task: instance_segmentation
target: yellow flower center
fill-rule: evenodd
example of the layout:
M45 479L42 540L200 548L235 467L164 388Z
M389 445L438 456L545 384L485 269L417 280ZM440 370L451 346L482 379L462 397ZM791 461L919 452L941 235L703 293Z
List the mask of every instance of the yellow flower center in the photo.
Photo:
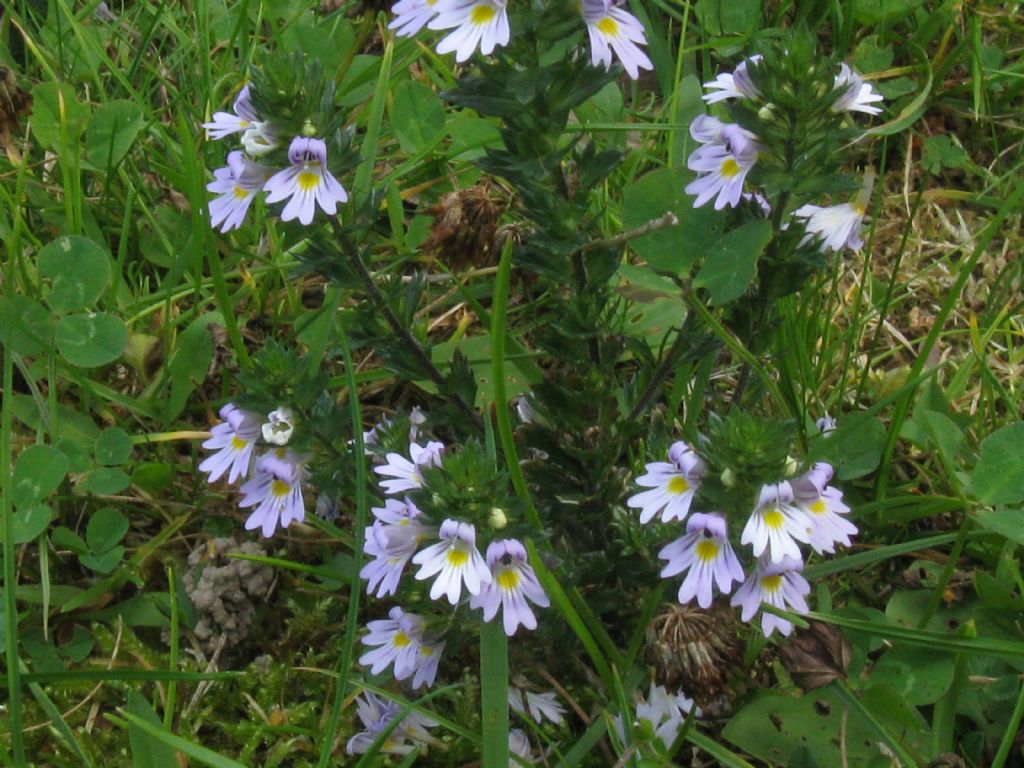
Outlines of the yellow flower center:
M240 186L235 185L233 189L233 196L238 199L244 199L248 197L249 192Z
M320 174L304 170L298 174L297 181L297 185L301 191L306 192L316 189L320 182Z
M667 487L669 493L677 495L685 493L689 490L689 485L686 479L680 476L675 476L669 480Z
M827 503L822 499L820 498L812 503L808 507L812 513L819 515L824 515L827 511Z
M762 589L767 593L774 593L780 589L782 582L782 576L778 574L761 577L761 583Z
M599 21L596 25L597 29L605 35L611 37L617 37L619 33L619 25L613 18L606 16Z
M289 484L276 478L271 485L271 493L274 497L279 498L287 495L290 490Z
M249 441L246 440L236 435L232 437L231 442L231 448L235 451L240 451L245 449L249 445Z
M470 20L473 25L483 25L488 23L497 15L497 11L492 6L484 4L477 4L472 10L470 14Z
M782 512L778 508L774 508L764 513L764 523L771 529L776 530L781 528L784 524L785 518Z
M741 169L737 162L732 158L728 158L721 163L720 174L725 177L730 178L738 174Z
M446 558L448 563L455 568L460 568L466 565L469 560L469 553L461 549L455 548L451 548L447 551Z
M411 639L403 632L400 630L395 633L392 643L395 647L400 648L406 647L411 643Z
M499 589L508 592L513 590L518 586L521 577L518 571L510 568L502 571L498 574L496 579Z
M707 563L713 561L717 556L721 546L712 539L703 539L696 545L696 554L698 559L703 563Z

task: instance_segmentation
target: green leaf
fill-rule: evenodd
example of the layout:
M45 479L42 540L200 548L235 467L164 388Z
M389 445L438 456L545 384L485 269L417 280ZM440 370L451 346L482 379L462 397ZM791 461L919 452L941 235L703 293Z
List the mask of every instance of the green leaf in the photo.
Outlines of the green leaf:
M414 155L429 146L445 133L445 112L443 103L433 90L422 84L411 80L402 80L395 89L391 103L390 116L392 127L404 152L409 155Z
M645 268L623 263L619 268L618 273L620 279L612 290L627 299L625 329L633 336L653 336L652 343L656 343L669 330L681 325L687 312L685 302L677 285Z
M98 464L110 466L118 466L124 464L130 457L132 450L132 441L127 432L119 427L112 427L103 431L97 441L95 449L95 459Z
M836 477L841 480L849 480L868 474L876 468L882 456L887 435L884 425L875 418L861 414L851 414L840 420L838 429L826 437L818 440L814 443L810 452L813 459L827 461L832 464L836 471Z
M709 292L712 305L719 306L741 297L754 279L757 260L772 238L771 224L766 221L751 221L724 235L709 250L704 264L694 281L694 286L706 288Z
M127 728L129 725L133 725L162 743L181 751L193 759L212 768L248 768L243 764L223 756L168 732L146 720L135 715L121 710L122 718L107 714L107 719L119 726Z
M38 443L27 448L19 455L14 468L11 487L11 496L14 506L19 509L37 504L57 488L65 476L68 468L68 460L62 453L51 446Z
M67 83L45 82L37 85L32 89L33 102L31 124L31 130L44 148L59 151L61 146L61 122L66 126L68 149L73 150L77 147L79 138L89 117L89 107L76 100L74 88Z
M77 480L75 490L79 493L102 495L107 495L121 492L131 484L131 479L121 468L107 467L100 467L90 471Z
M56 341L57 349L66 360L73 365L86 368L105 365L119 358L128 344L128 332L123 322L116 317L103 313L87 314L61 317L57 324Z
M84 143L86 160L96 169L111 170L117 166L127 153L136 139L144 123L143 111L133 102L125 100L115 100L102 103L92 117L86 130Z
M25 296L15 295L8 297L0 296L0 328L10 329L11 335L11 347L16 353L29 357L42 356L51 346L49 340L53 331L53 320L51 314L39 303ZM5 334L0 339L0 343L4 342Z
M966 165L968 158L962 146L954 142L950 135L946 134L925 137L921 160L922 166L931 173L938 173L943 168L961 168Z
M204 381L214 354L212 338L208 329L209 324L218 318L214 315L204 315L191 322L177 338L174 352L168 365L171 381L171 392L167 402L166 418L170 420L175 418L180 414L196 386Z
M108 551L118 544L127 532L129 527L129 522L119 510L109 507L98 509L90 518L87 526L86 541L89 549L94 553L102 553Z
M157 463L149 463L138 466L131 475L131 482L142 490L152 495L156 495L167 488L170 484L172 479L172 470L167 464Z
M111 272L108 256L99 246L87 238L79 236L63 236L45 246L39 253L37 265L40 275L51 279L51 291L46 300L53 312L60 314L82 309L96 301L110 284Z
M985 529L999 534L1010 540L1024 545L1024 509L1000 508L993 510L981 510L974 515L974 520Z
M118 545L100 554L90 554L80 555L79 559L82 565L99 573L106 574L111 572L116 568L123 558L125 550L123 546Z
M48 505L36 505L15 513L13 519L13 541L15 545L29 542L35 539L46 530L54 515L53 511Z
M991 505L1014 504L1024 500L1024 422L1018 422L996 431L983 440L980 447L980 458L970 477L970 491L983 503Z
M129 723L127 727L133 768L167 768L178 764L175 750L149 733L136 725ZM145 697L133 690L129 690L127 701L127 711L142 720L157 728L161 727L161 721Z
M63 526L58 526L50 536L51 542L55 548L62 549L66 548L79 555L87 554L89 550L85 543L78 534Z
M684 174L663 167L647 174L625 188L623 195L623 230L628 231L636 229L668 212L674 213L679 221L678 225L629 240L629 246L639 257L658 270L682 277L687 276L697 258L707 252L720 237L722 217L709 206L698 209L692 207L693 198L682 192L685 185Z
M885 685L894 690L899 699L915 705L934 704L949 688L953 680L954 665L950 654L905 646L889 649L876 664L869 679L868 685Z

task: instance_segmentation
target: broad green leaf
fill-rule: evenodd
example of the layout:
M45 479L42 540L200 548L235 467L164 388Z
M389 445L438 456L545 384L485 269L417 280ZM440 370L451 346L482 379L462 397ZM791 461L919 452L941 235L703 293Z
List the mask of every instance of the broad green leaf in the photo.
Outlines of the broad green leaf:
M53 319L50 313L39 303L25 296L15 295L8 297L0 296L0 328L11 330L11 347L16 353L29 357L37 357L43 355L50 347L49 340L53 332ZM4 343L7 333L0 333L0 344Z
M970 491L983 503L991 505L1014 504L1024 500L1024 421L1004 427L982 440L980 448L980 458L970 477Z
M86 544L93 553L103 553L117 545L127 532L129 527L129 522L119 510L109 507L99 509L93 513L88 522L86 534Z
M131 479L122 469L115 467L98 467L88 472L78 479L75 486L75 492L100 495L107 495L121 492L131 484Z
M142 490L152 495L157 494L169 487L172 479L172 470L167 464L159 463L147 463L139 466L132 472L131 482Z
M682 277L687 276L697 258L706 253L720 237L722 217L709 206L695 210L692 204L693 198L682 191L689 175L664 168L647 174L625 188L623 195L623 231L636 230L668 212L674 213L679 222L676 226L634 238L629 241L629 247L654 269Z
M58 351L70 364L85 368L101 366L117 360L122 354L128 343L128 332L123 322L116 317L103 313L64 316L60 319L57 326L56 341Z
M704 264L694 281L694 286L708 289L712 305L720 306L741 297L754 279L757 261L772 237L771 223L764 221L751 221L729 232L717 240L709 250Z
M18 456L14 469L11 488L11 498L15 507L21 509L41 502L56 489L64 478L68 468L68 460L61 452L49 445L37 444L27 448Z
M125 551L123 546L118 545L100 554L90 554L80 555L79 559L82 565L99 573L107 574L113 571L123 559Z
M869 685L885 685L893 689L903 701L916 705L933 704L948 690L953 680L954 665L950 654L905 646L900 646L886 651L875 665L869 680Z
M124 464L130 456L132 451L132 441L127 432L119 427L112 427L103 431L97 441L95 449L95 458L98 465L117 466Z
M129 723L127 727L133 768L167 768L178 764L175 750L146 731L133 724ZM161 727L161 721L147 700L140 694L133 690L129 690L127 701L127 711L133 715L155 727Z
M874 417L852 414L842 418L836 431L814 443L811 452L812 459L828 461L836 469L836 477L841 480L849 480L868 474L877 467L882 455L886 439L886 431L884 425Z
M208 327L210 323L217 320L218 316L210 314L202 316L191 322L176 340L175 349L168 366L171 380L171 391L167 403L166 419L170 420L176 418L182 411L195 387L204 381L213 357L213 343Z
M86 130L84 143L86 160L98 170L114 169L121 161L132 146L144 124L143 112L135 103L125 100L114 100L102 103L93 115Z
M88 553L89 548L79 535L64 526L58 526L53 532L50 537L51 542L55 548L62 549L69 549L73 552L80 555Z
M404 152L409 155L414 155L428 146L445 132L445 113L443 103L433 90L422 84L411 80L402 80L394 90L390 112L391 123L396 136Z
M47 505L35 505L16 512L13 517L13 541L15 545L32 541L44 532L53 518L53 510Z
M82 309L95 302L110 284L111 272L108 256L100 247L87 238L79 236L63 236L50 243L39 252L37 266L41 275L51 280L51 291L46 300L53 312L60 314Z
M65 125L68 148L73 151L78 145L78 140L89 117L89 107L76 99L73 87L67 83L45 82L37 85L32 89L33 103L32 114L30 123L32 131L42 146L48 149L59 151L61 146L61 123Z
M1024 545L1024 509L1004 508L998 508L993 510L981 510L974 515L974 519L979 525L987 530L1000 534L1010 540Z
M618 269L619 279L613 290L628 301L626 308L626 330L633 336L652 336L652 343L656 343L669 330L680 327L686 315L686 306L678 286L648 269L623 263Z

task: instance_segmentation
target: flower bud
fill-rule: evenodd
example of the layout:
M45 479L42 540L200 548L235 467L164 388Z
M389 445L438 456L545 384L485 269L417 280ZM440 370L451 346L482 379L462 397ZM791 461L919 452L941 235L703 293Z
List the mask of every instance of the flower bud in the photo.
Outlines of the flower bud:
M727 488L732 488L735 484L735 478L734 474L730 468L726 468L721 474L720 479L723 485Z
M488 518L488 523L491 528L495 530L500 530L506 527L508 523L508 520L506 515L502 509L498 507L493 507Z

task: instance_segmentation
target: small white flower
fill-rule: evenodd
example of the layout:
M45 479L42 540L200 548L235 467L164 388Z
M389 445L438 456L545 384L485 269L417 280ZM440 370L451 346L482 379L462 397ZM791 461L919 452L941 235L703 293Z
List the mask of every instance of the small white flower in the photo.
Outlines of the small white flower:
M440 0L400 0L390 9L395 18L389 23L388 28L394 30L396 35L400 37L408 37L416 34L438 13Z
M361 642L365 645L375 647L359 657L359 664L371 667L370 672L376 676L393 663L393 676L399 680L404 680L413 674L420 663L419 650L424 628L424 621L420 616L406 612L396 606L389 611L389 619L368 621L369 634L362 638Z
M581 0L580 9L588 30L591 47L591 59L593 66L603 65L607 70L611 67L613 50L632 79L638 79L640 69L654 69L651 61L639 46L647 43L643 26L636 17L619 7L611 0Z
M470 599L470 608L482 608L484 621L491 621L495 616L499 607L503 609L503 623L505 632L509 637L515 634L520 624L531 630L536 628L537 622L529 601L540 607L549 607L549 599L537 580L534 570L528 563L526 550L518 540L510 539L491 542L487 550L486 562L490 569L491 581L482 586L479 593Z
M456 29L438 43L436 51L440 54L456 51L456 62L467 61L479 44L481 54L488 55L498 46L504 46L509 42L510 32L506 10L506 0L440 0L436 17L427 24L428 28L434 30Z
M874 168L867 168L861 189L853 202L824 207L805 205L793 212L795 218L804 220L806 234L799 243L804 245L815 240L820 241L821 250L837 252L847 247L856 252L864 245L860 233L875 180Z
M279 446L287 445L294 431L294 416L290 408L282 407L268 414L268 421L262 425L262 436L267 443Z
M441 656L445 646L445 642L442 637L423 638L419 645L417 667L411 685L414 690L424 686L429 687L433 685L435 681Z
M864 82L862 77L846 64L842 63L840 67L840 72L835 77L834 84L835 90L842 91L831 109L835 111L857 111L868 114L876 115L882 112L881 108L872 104L884 101L884 97L873 90L872 86Z
M519 768L521 762L513 757L513 755L521 758L523 762L533 764L537 761L533 758L532 749L528 737L525 732L520 729L510 729L508 736L508 748L510 755L509 764L509 768Z
M292 165L288 168L278 172L265 183L264 189L267 193L266 202L273 203L288 200L281 214L281 221L289 221L297 218L305 226L312 222L317 206L330 215L336 215L337 204L348 201L347 192L327 168L326 144L323 140L299 136L293 139L289 147L289 159Z
M368 691L356 697L356 711L366 730L359 732L348 741L345 749L348 754L362 754L367 752L380 733L386 730L401 712L401 706L396 702L381 698ZM416 745L427 745L436 744L437 740L430 736L426 729L438 725L433 719L415 712L409 712L390 732L381 745L380 752L403 755L412 752ZM413 742L409 745L406 740Z
M788 481L762 486L758 503L741 534L741 544L751 544L754 556L759 557L766 552L770 562L781 562L786 556L795 561L801 561L801 554L797 542L809 543L812 525L805 512L793 504L793 489Z
M810 470L792 482L794 493L794 503L805 512L812 525L809 545L818 553L834 553L836 543L849 547L851 543L850 537L857 533L857 527L843 516L850 512L850 508L842 500L842 492L835 488L827 485L833 474L832 466L824 462L819 462Z
M413 562L421 566L414 578L424 580L437 575L429 592L431 599L438 600L443 594L453 606L460 598L463 582L470 595L478 595L484 584L489 584L493 579L484 559L475 546L475 530L472 524L447 519L442 523L439 533L441 541L414 555Z
M377 519L372 526L365 529L364 552L374 558L362 567L360 577L367 580L367 593L382 598L396 593L403 570L418 548L421 541L431 535L435 530L419 523L420 511L407 497L402 501L395 499L387 499L384 507L376 507L371 510Z
M772 563L765 558L759 559L755 570L731 598L731 605L742 607L741 617L742 621L750 621L764 603L780 609L790 608L798 613L807 613L808 607L805 599L810 591L810 586L800 573L803 567L802 560L785 557L780 561ZM760 626L765 636L769 636L777 629L787 637L793 630L792 623L768 611L763 611Z
M256 507L245 522L245 530L261 529L263 537L270 537L278 527L287 528L292 522L304 520L305 511L301 485L305 479L304 459L290 451L280 448L263 455L256 461L254 474L239 490L244 495L238 506L243 508Z
M566 711L557 698L555 692L535 693L513 686L509 686L507 694L508 704L513 711L524 717L530 717L539 725L545 718L556 725L562 723Z
M706 103L711 104L730 99L738 99L759 100L761 95L749 76L747 64L759 62L763 57L759 55L755 55L740 63L732 73L719 73L715 80L704 83L703 87L714 92L705 94L701 97Z
M227 472L229 484L248 475L256 440L259 434L261 419L257 414L241 410L229 402L221 408L219 414L223 421L211 429L211 437L202 444L202 448L217 451L199 464L199 470L208 474L208 482L213 483Z
M269 122L254 122L243 132L241 143L247 154L251 157L256 158L268 154L279 146L279 142L272 130Z
M202 127L207 128L209 139L218 140L239 131L245 131L256 122L257 118L251 102L249 85L245 85L238 94L233 105L234 113L222 112L214 113L212 122L204 123Z
M646 465L647 473L635 479L638 485L652 489L631 496L626 502L627 506L640 509L640 522L645 525L661 511L661 521L684 520L689 512L692 501L700 484L700 480L706 469L704 463L685 442L678 441L669 448L669 462L653 462Z
M397 494L423 487L423 478L419 468L423 466L441 466L441 453L444 447L441 442L428 442L424 447L412 442L409 447L411 460L393 452L386 455L386 464L374 467L373 471L378 474L396 479L380 481L380 485L387 494Z
M669 561L660 573L664 579L687 571L678 593L678 599L681 604L686 604L696 596L701 609L710 607L715 583L722 594L729 594L733 582L741 582L744 576L742 568L728 540L726 522L720 515L696 513L689 517L687 525L687 535L668 544L658 554L658 558Z
M214 170L215 180L207 185L206 190L220 194L208 203L211 226L225 233L242 225L247 212L253 200L273 171L269 168L255 163L245 157L242 152L236 150L228 154L226 167Z
M737 125L723 123L716 118L703 115L692 121L690 130L692 137L703 144L688 157L687 167L697 172L697 178L685 187L685 193L695 195L694 207L701 207L714 197L714 209L720 210L728 206L736 207L742 198L745 178L757 161L761 148L755 135Z
M694 713L697 718L702 716L700 708L694 708L694 702L681 692L677 694L670 694L664 686L655 686L652 682L646 699L635 706L636 725L645 721L658 740L667 748L674 743L680 729L691 711L695 709ZM615 718L614 725L621 741L625 736L623 719L621 715Z

